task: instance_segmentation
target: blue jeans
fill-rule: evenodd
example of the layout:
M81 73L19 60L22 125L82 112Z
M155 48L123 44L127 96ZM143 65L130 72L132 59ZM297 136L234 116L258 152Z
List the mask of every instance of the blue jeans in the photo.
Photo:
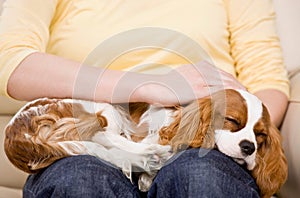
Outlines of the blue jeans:
M122 172L111 165L92 156L78 156L70 157L59 160L43 171L29 176L23 190L23 195L25 198L30 197L38 197L42 198L51 197L57 198L64 197L84 198L111 197L161 197L165 198L170 197L180 197L184 198L189 197L231 197L229 198L238 197L246 198L255 197L259 197L259 192L254 180L249 173L230 158L219 152L214 150L209 151L201 149L189 149L180 153L176 156L158 172L153 184L148 193L144 194L139 191L137 185L132 183L124 176ZM206 152L203 156L201 150Z

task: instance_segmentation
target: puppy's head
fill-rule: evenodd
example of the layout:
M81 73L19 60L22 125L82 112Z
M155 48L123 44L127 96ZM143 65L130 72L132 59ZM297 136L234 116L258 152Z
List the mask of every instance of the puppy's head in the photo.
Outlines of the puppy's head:
M215 117L219 126L216 126L215 133L215 140L217 148L222 152L231 157L240 164L245 164L250 171L256 166L256 154L258 149L257 136L259 141L264 141L267 132L264 128L268 120L262 116L268 113L263 113L266 109L260 101L255 96L243 91L226 90L224 100L223 101L216 97L215 105L214 105L216 114Z
M245 91L226 89L228 90L219 91L209 96L194 102L185 107L181 108L174 122L168 127L163 128L160 132L160 144L170 144L175 151L191 147L196 148L200 147L205 148L216 148L221 152L231 157L238 163L244 166L251 171L261 191L261 196L271 195L277 191L287 178L287 165L285 156L282 149L280 133L275 126L271 123L270 116L267 109L257 97Z
M215 129L215 142L218 149L225 154L233 158L237 162L246 166L252 173L260 189L262 197L269 196L272 196L281 186L287 178L287 162L282 148L280 132L277 129L271 122L269 113L267 109L257 97L245 91L226 90L225 95L225 101L217 100L214 107L216 108L216 119L223 119L223 124L222 128L218 129L220 126Z

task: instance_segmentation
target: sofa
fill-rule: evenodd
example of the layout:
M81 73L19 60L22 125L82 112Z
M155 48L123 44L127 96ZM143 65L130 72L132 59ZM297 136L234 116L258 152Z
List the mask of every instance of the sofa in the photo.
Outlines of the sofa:
M300 155L297 153L300 149L300 122L298 121L300 117L300 55L298 51L300 44L300 0L274 0L274 5L277 16L277 26L283 50L283 54L291 82L291 95L288 108L282 125L281 130L284 140L284 148L288 159L289 167L289 175L288 180L279 193L280 197L293 198L299 197L300 193ZM3 130L15 112L25 103L23 102L17 102L7 98L0 96L0 198L15 198L22 197L22 187L28 175L20 171L11 165L4 152L4 148L3 144L5 135ZM4 2L0 0L0 13L1 11L1 2Z

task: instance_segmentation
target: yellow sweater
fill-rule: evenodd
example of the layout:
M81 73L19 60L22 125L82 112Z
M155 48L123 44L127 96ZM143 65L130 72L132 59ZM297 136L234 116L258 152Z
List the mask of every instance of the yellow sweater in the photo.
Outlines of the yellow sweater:
M155 72L185 63L196 63L205 59L218 67L236 76L240 82L246 86L250 92L271 88L279 90L289 96L289 85L274 22L275 16L271 0L154 0L150 1L142 0L115 1L109 0L6 0L0 20L0 95L7 95L7 83L11 74L21 61L30 54L37 51L50 53L87 64L100 67L145 72Z

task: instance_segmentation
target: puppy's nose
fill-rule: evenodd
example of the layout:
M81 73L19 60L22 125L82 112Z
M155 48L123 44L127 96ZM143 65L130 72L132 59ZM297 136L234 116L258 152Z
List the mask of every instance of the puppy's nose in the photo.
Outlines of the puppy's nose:
M255 146L254 143L251 142L247 140L242 140L244 141L241 141L239 145L243 154L248 155L249 155L253 154L255 150Z

